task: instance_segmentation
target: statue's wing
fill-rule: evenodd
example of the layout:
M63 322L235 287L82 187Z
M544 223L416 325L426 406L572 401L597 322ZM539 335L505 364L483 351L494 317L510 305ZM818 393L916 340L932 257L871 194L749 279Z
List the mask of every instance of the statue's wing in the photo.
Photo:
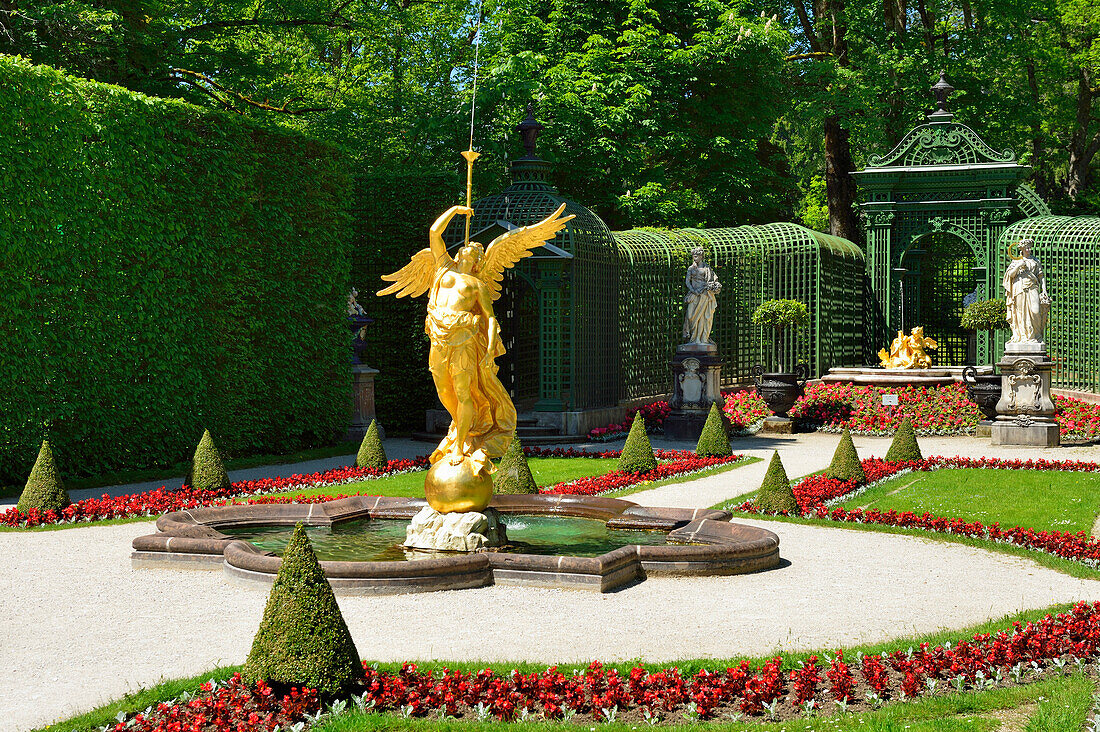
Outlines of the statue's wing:
M562 204L556 211L545 219L535 224L510 231L493 240L487 249L478 270L478 277L489 287L493 301L499 298L505 269L514 267L520 259L531 256L534 250L554 237L575 215L562 216L566 204Z
M436 270L435 258L429 248L424 248L414 255L409 263L395 273L384 275L380 279L395 283L377 292L378 296L388 295L396 292L396 296L400 298L405 296L418 297L427 291L431 286Z

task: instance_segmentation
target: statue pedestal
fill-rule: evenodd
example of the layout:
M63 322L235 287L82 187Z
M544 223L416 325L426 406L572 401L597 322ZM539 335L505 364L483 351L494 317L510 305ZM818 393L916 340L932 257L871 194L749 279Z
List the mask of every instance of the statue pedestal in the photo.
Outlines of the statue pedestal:
M712 344L689 344L679 345L671 363L673 378L673 389L670 401L671 411L663 424L665 438L677 440L698 440L713 403L723 404L720 385L722 359L718 356L717 347Z
M411 548L441 551L473 552L485 547L501 546L507 542L505 526L500 522L498 511L487 507L484 512L441 513L426 505L416 514L407 528L407 536L403 546Z
M997 418L991 427L992 444L1054 447L1060 444L1059 425L1053 420L1055 409L1050 390L1052 362L1041 344L1020 344L1008 344L1002 360L997 364L1001 374L1001 397L997 404Z
M371 422L376 416L375 401L374 378L380 372L364 364L351 364L352 380L351 407L351 422L346 435L346 440L362 440ZM379 424L380 437L384 439L384 434Z

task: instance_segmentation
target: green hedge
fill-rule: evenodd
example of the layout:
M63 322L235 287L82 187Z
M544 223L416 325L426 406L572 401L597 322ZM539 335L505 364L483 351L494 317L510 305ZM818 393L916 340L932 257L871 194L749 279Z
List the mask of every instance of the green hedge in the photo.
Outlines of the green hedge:
M399 173L376 171L356 175L353 211L353 229L352 284L360 291L359 302L374 321L368 328L364 356L365 363L380 371L375 382L375 402L379 422L388 433L424 430L426 409L440 407L427 365L429 342L423 330L427 295L415 298L378 297L374 294L386 284L379 277L402 268L416 252L427 246L429 227L443 211L461 201L461 177L453 169L449 172L415 171Z
M293 132L260 126L243 118L74 78L12 56L0 56L0 270L4 273L0 303L0 483L24 481L46 432L65 476L93 475L111 470L165 466L187 460L204 428L209 426L228 455L289 451L331 442L347 425L349 377L345 301L349 280L348 202L350 185L346 157L336 148Z

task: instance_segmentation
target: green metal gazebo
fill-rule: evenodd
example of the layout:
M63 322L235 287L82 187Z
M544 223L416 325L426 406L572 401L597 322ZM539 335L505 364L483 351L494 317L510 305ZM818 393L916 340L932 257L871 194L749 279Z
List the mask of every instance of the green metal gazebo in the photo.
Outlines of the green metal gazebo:
M995 249L1002 233L1014 218L1050 214L1047 206L1024 182L1032 168L1016 163L1014 151L990 148L971 128L956 122L946 107L946 97L952 89L942 77L933 88L940 108L927 116L927 122L910 131L888 154L872 156L867 166L854 174L864 197L859 209L865 230L869 298L864 360L869 363L878 349L889 344L895 331L922 324L926 333L940 341L936 362L945 365L961 365L976 358L978 363L988 363L994 356L984 333L978 335L975 353L969 350L970 335L958 324L967 295L980 300L998 295Z

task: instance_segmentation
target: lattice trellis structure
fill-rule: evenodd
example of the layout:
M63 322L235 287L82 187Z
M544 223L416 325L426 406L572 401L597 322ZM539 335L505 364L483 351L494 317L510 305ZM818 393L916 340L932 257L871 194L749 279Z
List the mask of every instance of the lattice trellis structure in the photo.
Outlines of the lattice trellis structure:
M960 366L970 360L960 340L965 337L957 323L964 297L974 291L979 299L995 296L994 246L1010 221L1022 215L1050 214L1042 200L1023 183L1032 168L1017 164L1012 150L997 151L982 141L972 129L956 122L941 103L941 111L929 115L928 123L914 128L886 155L871 157L868 166L854 174L866 200L860 206L866 236L868 315L863 361L876 362L873 353L890 342L896 330L924 324L928 336L946 339L948 347L934 354L935 363ZM985 333L977 336L976 362L989 363L994 357Z
M519 159L512 163L513 182L502 193L475 201L471 236L485 245L512 226L525 226L544 219L564 203L566 213L575 216L562 231L533 257L522 261L505 279L505 291L496 307L508 356L500 361L502 380L511 391L519 409L560 412L618 403L619 368L618 317L616 298L618 277L615 241L605 223L586 207L562 197L547 179L551 164L537 159ZM463 239L464 220L457 216L444 236L450 245L457 246Z
M771 364L772 335L752 326L751 313L764 300L780 298L804 301L812 312L810 326L785 342L784 364L805 361L815 375L860 358L862 343L862 319L859 305L863 292L864 257L860 249L849 241L816 232L794 224L776 223L766 225L716 229L636 230L615 233L621 259L619 309L622 349L623 400L666 394L669 387L669 360L682 334L686 268L690 260L690 248L702 245L723 286L715 315L712 336L727 364L723 369L723 384L730 385L750 378L751 367L759 363Z
M1034 239L1033 254L1040 262L1046 275L1052 302L1046 337L1048 351L1055 362L1052 378L1052 385L1063 388L1100 392L1100 217L1086 216L1078 217L1042 216L1016 222L1005 230L999 239L995 251L997 295L1003 297L1002 278L1008 263L1008 247L1026 238ZM1005 333L997 336L996 354L1003 352Z

